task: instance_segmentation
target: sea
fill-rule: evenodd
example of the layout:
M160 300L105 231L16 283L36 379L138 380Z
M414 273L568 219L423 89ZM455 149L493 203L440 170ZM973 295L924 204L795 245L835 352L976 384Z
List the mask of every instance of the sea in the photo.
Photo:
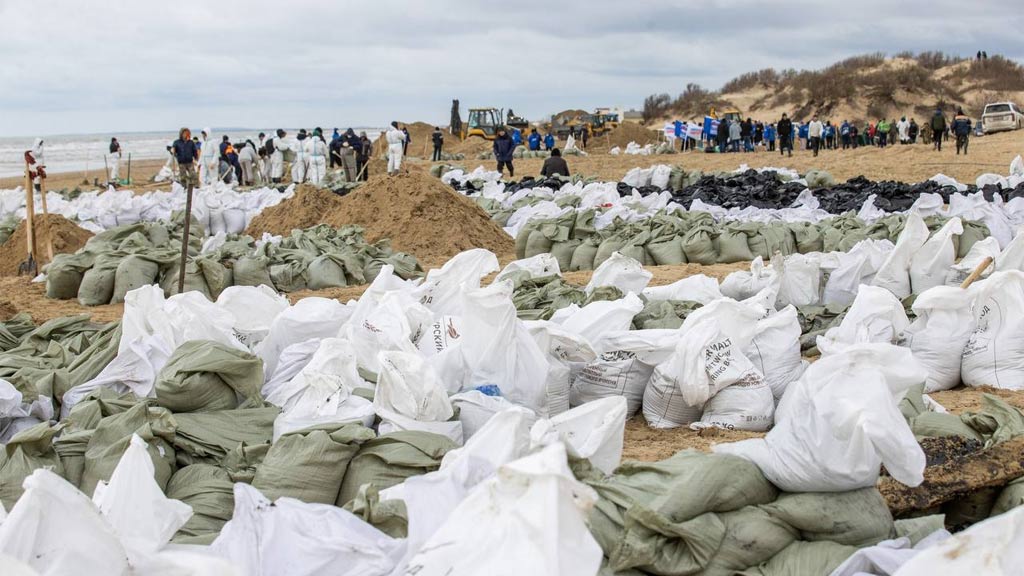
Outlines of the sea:
M117 137L122 149L121 176L125 176L128 168L127 163L130 154L132 161L162 159L166 157L166 149L177 137L177 131L157 132L133 132L59 135L43 136L44 162L49 173L97 171L102 173L111 137ZM0 177L23 176L25 169L24 152L32 147L35 137L0 137ZM277 129L229 128L219 129L213 128L215 142L219 142L226 133L233 142L243 142L248 139L257 142L259 132L271 134ZM365 131L374 141L383 129L371 127L352 127L356 132ZM291 138L299 130L285 128ZM192 134L198 136L198 130ZM324 136L329 139L329 132Z

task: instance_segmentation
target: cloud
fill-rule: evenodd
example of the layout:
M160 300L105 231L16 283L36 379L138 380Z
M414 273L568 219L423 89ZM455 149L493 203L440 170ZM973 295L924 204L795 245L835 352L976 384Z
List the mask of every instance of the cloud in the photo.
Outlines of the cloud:
M184 125L254 126L382 125L394 118L446 122L451 100L458 97L464 105L510 107L535 120L561 109L611 105L638 106L650 92L678 93L690 81L714 88L738 74L762 68L817 68L858 53L935 50L972 55L978 48L1020 59L1024 51L1016 5L1007 1L953 2L949 0L890 2L789 1L784 4L737 0L701 2L634 0L630 2L523 0L512 3L442 0L408 2L395 0L322 2L314 1L221 0L162 3L114 0L100 2L0 0L0 18L5 24L0 40L0 109L4 110L0 135L169 129Z

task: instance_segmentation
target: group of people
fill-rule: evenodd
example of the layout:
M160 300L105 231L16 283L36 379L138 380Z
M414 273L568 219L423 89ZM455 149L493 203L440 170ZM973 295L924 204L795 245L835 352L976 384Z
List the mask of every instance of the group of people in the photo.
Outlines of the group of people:
M319 126L311 131L300 129L293 139L284 129L278 129L269 136L261 131L256 142L250 139L233 143L227 134L215 146L211 129L205 128L194 138L188 128L182 128L177 141L167 147L168 159L156 180L170 179L175 164L182 179L197 168L195 184L210 185L218 181L227 183L236 182L244 186L276 184L289 180L296 184L306 182L318 185L326 178L328 168L343 170L346 181L366 180L368 164L373 152L373 142L364 131L357 135L350 127L343 134L335 127L329 144Z
M521 135L518 140L512 136L520 131L514 128L512 135L503 127L499 127L493 143L492 149L497 165L496 170L504 176L504 169L508 168L509 178L514 177L514 167L513 163L515 150L522 142ZM546 158L539 174L544 177L551 177L556 175L569 176L569 168L559 149L555 145L554 138L549 132L543 140L545 149L550 152L550 156ZM531 128L531 132L527 139L529 151L539 151L542 140L539 134L535 128Z
M740 121L720 120L715 127L699 123L700 143L707 152L754 152L761 149L790 156L798 141L800 149L811 151L816 157L821 150L845 150L868 146L886 147L892 145L909 145L921 142L933 145L934 150L941 151L942 141L951 137L956 140L957 154L966 154L973 123L960 107L952 120L948 120L939 107L925 125L918 124L915 118L881 119L875 122L865 122L862 126L844 119L841 124L828 120L822 121L815 114L810 121L795 122L785 114L775 124L748 119ZM687 123L676 122L675 132L683 149L698 147L698 140L686 131Z

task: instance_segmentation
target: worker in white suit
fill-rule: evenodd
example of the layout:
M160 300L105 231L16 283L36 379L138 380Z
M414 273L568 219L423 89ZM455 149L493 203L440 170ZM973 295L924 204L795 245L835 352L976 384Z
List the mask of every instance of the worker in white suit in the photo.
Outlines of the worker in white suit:
M200 171L199 179L201 185L205 186L212 185L218 180L219 168L219 152L218 147L212 136L212 132L210 128L204 128L201 132Z
M385 136L388 147L388 175L394 175L398 173L401 165L404 148L406 141L406 136L404 132L400 130L396 121L392 121L390 129L386 132Z
M307 159L307 178L309 182L315 185L319 185L325 176L326 172L328 147L324 139L320 128L316 128L313 132L312 137L307 139L304 148L304 154Z
M305 129L300 129L297 135L297 141L291 147L295 154L295 159L292 164L291 170L292 182L296 184L303 183L306 178L306 174L308 166L308 156L305 146L308 135Z
M284 175L284 151L288 148L287 133L282 129L276 130L276 138L270 139L270 143L273 148L273 152L270 156L270 178L272 183L279 183Z

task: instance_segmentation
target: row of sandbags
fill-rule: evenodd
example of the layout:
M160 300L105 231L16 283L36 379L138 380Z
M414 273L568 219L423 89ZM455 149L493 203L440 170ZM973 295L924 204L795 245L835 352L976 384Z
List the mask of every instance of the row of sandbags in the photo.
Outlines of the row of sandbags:
M197 290L213 301L228 286L268 286L282 292L362 284L372 280L384 265L390 264L406 279L422 274L414 256L393 251L386 240L371 245L364 240L362 228L355 226L337 228L321 225L303 230L295 230L287 237L269 237L255 241L249 236L219 234L203 242L204 230L195 221L190 229L189 256L186 264L184 291ZM47 298L77 299L84 307L123 302L126 293L138 287L156 283L169 295L178 291L182 226L179 218L174 224L142 223L110 229L94 236L77 253L58 255L45 269Z
M904 214L893 214L869 224L853 215L837 216L814 224L807 222L785 223L735 222L719 223L707 212L661 212L648 219L635 222L618 221L598 231L594 223L597 211L585 210L566 214L557 218L531 220L521 227L516 238L516 256L522 259L550 252L564 271L596 269L616 251L648 265L669 265L695 263L704 265L750 261L757 257L768 260L776 254L787 255L799 253L846 251L865 239L896 241L902 231L907 218ZM962 232L953 237L957 257L966 256L975 243L989 236L987 227L976 222L962 221ZM929 230L938 230L947 222L945 218L934 216L925 220Z
M96 232L143 222L170 221L174 213L183 210L186 202L186 191L178 183L174 183L169 191L155 191L138 194L130 190L110 188L75 194L52 191L47 192L48 211L52 214L60 214L85 229ZM211 235L221 232L232 234L241 234L254 217L267 208L278 204L294 195L294 186L283 188L262 187L246 191L239 191L219 181L215 185L198 188L193 192L192 215ZM20 220L25 215L25 192L19 188L14 190L0 190L0 219L12 214Z

